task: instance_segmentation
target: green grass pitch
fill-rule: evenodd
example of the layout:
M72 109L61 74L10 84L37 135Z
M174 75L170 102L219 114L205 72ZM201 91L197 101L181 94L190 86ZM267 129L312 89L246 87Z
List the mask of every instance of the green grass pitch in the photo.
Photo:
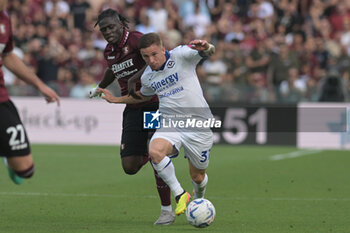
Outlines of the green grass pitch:
M78 146L34 145L32 149L35 161L36 173L32 179L26 181L21 185L15 185L8 179L6 168L0 164L0 233L40 233L65 232L74 233L87 232L102 233L107 232L138 233L143 232L176 233L191 232L276 233L294 232L303 233L343 233L350 232L350 156L348 151L319 151L308 153L304 151L295 153L298 149L290 147L230 146L213 146L210 163L208 170L209 181L206 196L215 205L217 214L214 222L209 228L197 229L187 223L184 215L178 216L174 224L167 226L154 226L153 222L159 217L160 205L150 164L146 166L137 174L132 176L124 174L120 164L119 147L107 146ZM177 175L186 190L192 191L187 162L181 153L174 161ZM281 160L271 160L276 155L280 155Z

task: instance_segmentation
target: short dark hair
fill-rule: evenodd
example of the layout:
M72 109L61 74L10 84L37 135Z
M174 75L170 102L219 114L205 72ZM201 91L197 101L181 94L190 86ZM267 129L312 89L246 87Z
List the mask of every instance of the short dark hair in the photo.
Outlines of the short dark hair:
M147 48L154 44L158 45L159 46L163 46L163 43L160 37L157 33L146 33L148 34L144 34L140 39L138 44L138 48L141 49Z
M123 16L115 10L114 10L110 8L101 12L98 16L97 22L95 23L94 27L95 27L105 18L110 17L115 19L117 23L121 22L124 28L128 28L128 26L129 20Z

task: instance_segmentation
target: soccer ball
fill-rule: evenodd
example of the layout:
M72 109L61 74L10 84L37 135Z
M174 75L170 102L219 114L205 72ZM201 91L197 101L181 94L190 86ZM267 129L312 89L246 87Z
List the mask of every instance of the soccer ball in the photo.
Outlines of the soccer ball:
M209 226L214 220L216 215L216 213L214 205L208 200L203 198L199 198L192 201L188 206L186 212L186 217L188 222L192 225L196 227L201 227L201 228Z

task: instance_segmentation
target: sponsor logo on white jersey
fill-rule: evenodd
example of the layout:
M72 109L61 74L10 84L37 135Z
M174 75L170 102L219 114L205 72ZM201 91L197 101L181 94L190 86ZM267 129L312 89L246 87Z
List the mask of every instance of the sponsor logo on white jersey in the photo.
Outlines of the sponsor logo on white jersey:
M175 73L170 75L159 81L156 81L151 84L152 89L155 91L160 91L166 88L173 86L178 80L178 74L177 72Z

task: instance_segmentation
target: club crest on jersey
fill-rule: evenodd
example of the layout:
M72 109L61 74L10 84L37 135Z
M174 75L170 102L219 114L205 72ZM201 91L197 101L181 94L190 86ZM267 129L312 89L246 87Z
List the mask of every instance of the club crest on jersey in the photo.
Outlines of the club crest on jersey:
M128 46L125 46L125 48L124 46L122 50L124 54L127 54L129 51Z
M175 63L175 61L171 60L169 60L168 64L167 62L167 67L170 68L174 67Z

